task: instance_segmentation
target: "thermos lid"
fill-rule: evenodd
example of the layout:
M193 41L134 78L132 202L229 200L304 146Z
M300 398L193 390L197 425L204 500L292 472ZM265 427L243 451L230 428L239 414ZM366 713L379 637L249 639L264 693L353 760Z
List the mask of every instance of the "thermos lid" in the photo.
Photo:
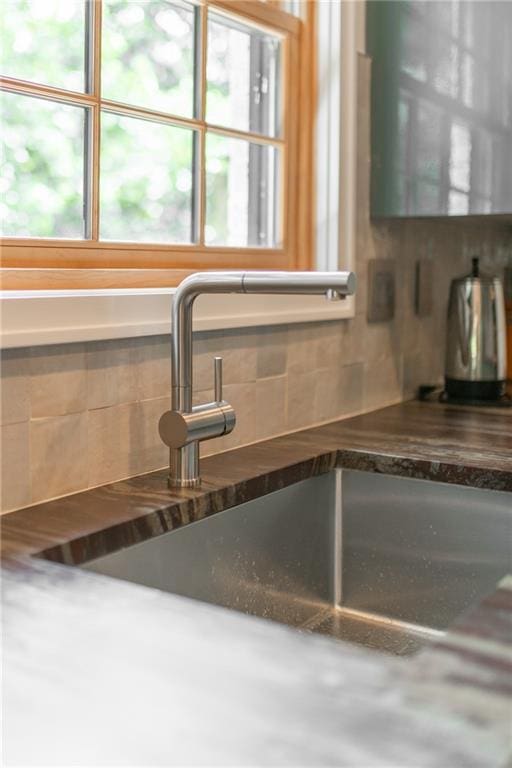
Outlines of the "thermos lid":
M468 282L472 283L477 282L482 284L501 283L500 278L482 272L480 268L479 261L480 261L478 256L474 256L472 259L472 265L471 272L468 274L455 279L453 282L456 283Z

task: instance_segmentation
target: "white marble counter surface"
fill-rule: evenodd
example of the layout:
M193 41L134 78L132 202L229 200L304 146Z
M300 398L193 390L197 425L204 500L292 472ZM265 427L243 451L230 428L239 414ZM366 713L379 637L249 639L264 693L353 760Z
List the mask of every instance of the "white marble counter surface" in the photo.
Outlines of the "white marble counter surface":
M48 562L32 560L25 566L3 569L3 757L5 766L328 766L406 768L502 767L510 753L510 689L512 674L510 650L497 639L477 640L469 632L449 635L441 648L431 648L408 660L382 655L219 608ZM510 591L505 583L500 591L508 601Z

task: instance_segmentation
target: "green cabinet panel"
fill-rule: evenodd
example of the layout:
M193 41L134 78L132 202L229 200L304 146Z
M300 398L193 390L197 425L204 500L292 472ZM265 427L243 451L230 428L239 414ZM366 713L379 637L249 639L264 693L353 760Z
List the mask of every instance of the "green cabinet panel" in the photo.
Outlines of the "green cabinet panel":
M372 217L412 216L456 216L476 214L512 214L512 2L460 0L370 0L367 4L367 49L372 60Z

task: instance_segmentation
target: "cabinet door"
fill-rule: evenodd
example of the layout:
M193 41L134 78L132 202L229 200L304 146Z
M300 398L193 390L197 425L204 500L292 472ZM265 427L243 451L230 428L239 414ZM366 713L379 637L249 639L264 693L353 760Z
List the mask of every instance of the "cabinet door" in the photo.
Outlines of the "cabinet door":
M368 50L373 59L372 91L372 216L423 216L512 213L512 2L446 0L442 2L406 0L369 0L367 14Z

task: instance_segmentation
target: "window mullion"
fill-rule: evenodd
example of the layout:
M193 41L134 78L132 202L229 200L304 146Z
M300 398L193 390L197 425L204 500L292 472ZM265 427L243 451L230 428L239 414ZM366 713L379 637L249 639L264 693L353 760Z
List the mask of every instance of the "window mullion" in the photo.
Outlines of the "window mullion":
M202 4L199 8L199 34L200 54L196 58L196 65L200 66L195 79L199 84L198 112L197 116L201 124L197 139L198 148L197 157L194 157L194 163L198 162L194 168L194 175L197 192L195 196L197 201L195 214L194 231L199 245L205 244L206 196L206 130L205 126L206 110L207 64L208 10L206 4Z
M84 182L83 186L84 238L91 239L93 235L93 193L95 172L93 159L94 155L94 140L95 108L90 106L85 112L83 175ZM93 0L85 0L84 4L85 22L84 57L85 73L84 81L86 93L96 100L95 87L95 54L94 45L95 33L94 29L95 21L95 10Z
M94 5L92 0L84 0L84 8L85 22L84 29L85 33L84 42L84 73L85 93L92 94L94 90L94 47L93 43L94 33Z
M92 4L92 16L91 35L88 41L91 60L91 87L95 103L91 110L90 126L91 124L90 138L86 151L89 155L87 160L90 182L86 190L86 207L89 211L90 219L87 235L94 241L99 241L99 191L100 161L100 115L101 93L100 89L101 83L101 28L102 0L89 0Z

